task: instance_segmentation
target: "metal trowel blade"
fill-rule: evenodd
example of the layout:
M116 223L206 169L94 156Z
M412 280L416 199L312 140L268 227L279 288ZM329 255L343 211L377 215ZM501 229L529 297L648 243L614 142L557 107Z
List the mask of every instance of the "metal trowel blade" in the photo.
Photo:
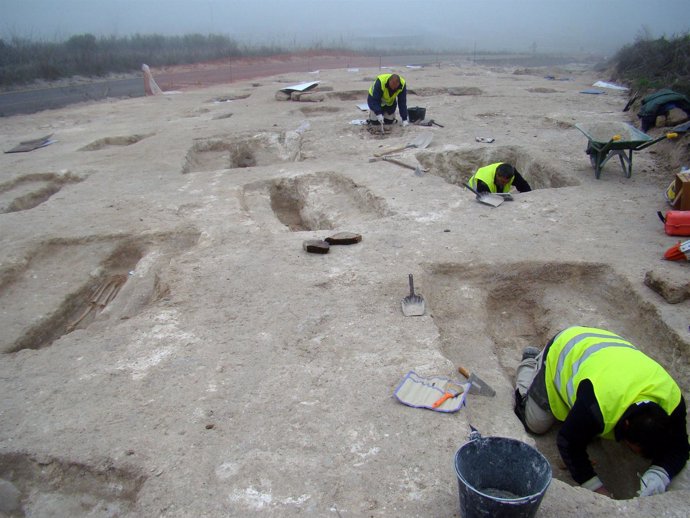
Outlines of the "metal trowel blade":
M492 397L496 394L494 389L489 386L489 385L474 374L471 374L468 380L471 383L469 393Z
M492 194L486 194L482 193L477 196L477 200L481 203L483 203L491 206L496 207L500 206L504 201L503 197Z

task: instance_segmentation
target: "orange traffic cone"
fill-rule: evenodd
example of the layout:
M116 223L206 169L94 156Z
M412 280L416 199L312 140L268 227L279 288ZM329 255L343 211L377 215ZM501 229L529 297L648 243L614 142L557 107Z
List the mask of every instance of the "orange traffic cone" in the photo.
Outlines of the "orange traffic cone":
M690 240L686 240L688 241L680 242L670 248L664 253L664 259L669 260L679 261L686 260L690 261Z

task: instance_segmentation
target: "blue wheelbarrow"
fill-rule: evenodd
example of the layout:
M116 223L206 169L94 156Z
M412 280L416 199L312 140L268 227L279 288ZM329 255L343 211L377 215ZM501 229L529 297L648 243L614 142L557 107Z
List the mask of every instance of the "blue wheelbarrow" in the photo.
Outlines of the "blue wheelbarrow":
M675 138L679 135L674 132L667 133L654 139L628 123L620 122L598 122L587 124L575 124L575 127L587 137L588 141L586 152L590 156L590 161L595 173L595 178L599 179L603 167L611 158L618 156L625 178L631 178L633 151L638 151L646 148L662 140Z

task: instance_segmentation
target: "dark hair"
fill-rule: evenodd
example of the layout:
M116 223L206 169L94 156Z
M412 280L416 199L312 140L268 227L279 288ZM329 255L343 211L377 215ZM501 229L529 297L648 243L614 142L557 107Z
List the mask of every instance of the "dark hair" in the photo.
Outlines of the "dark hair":
M507 163L501 163L496 170L496 174L502 177L507 178L511 178L515 175L515 170L513 166Z
M642 402L630 406L624 415L624 421L621 433L621 438L639 446L644 457L655 458L670 443L670 417L658 404L651 402Z

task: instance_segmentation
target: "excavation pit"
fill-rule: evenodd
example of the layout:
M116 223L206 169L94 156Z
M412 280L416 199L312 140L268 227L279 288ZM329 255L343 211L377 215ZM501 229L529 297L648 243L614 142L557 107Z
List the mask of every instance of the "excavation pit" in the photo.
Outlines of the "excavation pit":
M505 162L514 165L533 190L538 189L558 188L578 185L581 183L574 177L570 177L567 172L558 170L553 163L547 163L535 158L526 150L513 146L484 146L484 147L466 150L452 150L439 152L427 151L421 151L416 154L416 158L424 167L430 169L429 173L439 176L452 185L463 187L472 175L481 167L497 162Z
M543 347L559 330L575 325L604 328L619 333L661 364L686 392L690 385L689 344L662 322L656 309L639 295L627 280L607 265L587 263L557 263L525 262L512 264L478 265L443 264L431 267L427 277L420 278L420 285L425 287L424 294L440 334L443 354L456 365L463 365L481 372L480 376L497 390L497 401L467 402L474 425L485 433L512 425L518 434L523 426L512 413L515 373L524 347L533 346ZM644 471L649 463L614 441L598 440L590 445L589 454L596 463L596 470L609 490L619 499L633 498L639 487L639 480L636 474ZM550 461L555 478L574 485L560 458L556 444L557 426L544 436L533 436L539 449ZM499 405L504 413L497 414L496 409Z
M70 460L41 456L34 456L24 453L9 453L0 455L0 485L2 489L2 516L14 517L35 516L87 516L97 518L104 518L127 515L135 508L139 492L146 478L135 469L112 467L112 461L105 460L102 467L91 466Z
M164 235L148 238L115 240L111 239L66 241L58 240L42 244L21 261L0 271L0 326L4 329L0 345L0 353L11 353L26 349L40 349L49 346L59 338L77 329L84 329L102 316L106 308L118 318L130 318L162 295L167 288L159 280L157 270L149 264L155 261L160 268L174 255L194 244L198 238L198 234L181 233L176 235ZM143 272L132 279L129 273ZM141 260L145 257L149 258L147 262Z
M537 88L528 88L527 91L531 93L548 94L557 93L561 93L561 91L555 89L549 88L539 87L535 87Z
M245 99L250 97L252 93L232 93L234 94L229 94L213 98L208 100L207 103L217 104L228 103L237 100Z
M419 88L410 88L409 91L410 94L415 95L422 97L428 97L444 95L448 94L448 89L446 88L424 87Z
M327 99L334 99L342 101L353 101L358 100L362 102L366 102L367 96L367 90L355 90L351 91L331 92L326 94Z
M328 106L307 106L299 108L299 112L308 117L316 117L321 115L328 114L336 113L342 110L342 109L338 107Z
M123 147L135 144L146 138L151 136L154 134L148 134L142 135L134 134L134 135L107 137L99 139L79 149L79 151L95 151L110 147Z
M447 89L449 95L454 96L473 96L482 95L483 91L477 87L451 87Z
M262 214L267 212L266 208L270 206L271 216L293 232L320 230L332 230L337 228L354 227L360 222L381 218L389 213L384 200L346 176L333 172L323 172L287 178L281 178L246 186L243 195L245 205L255 219L262 219Z
M8 213L28 210L42 204L62 189L64 185L83 181L83 179L71 173L62 174L48 173L39 173L21 176L0 185L0 213Z
M187 153L182 170L183 174L194 172L199 172L273 165L279 163L301 161L302 132L296 131L286 132L265 132L243 137L219 137L200 140L194 143Z

